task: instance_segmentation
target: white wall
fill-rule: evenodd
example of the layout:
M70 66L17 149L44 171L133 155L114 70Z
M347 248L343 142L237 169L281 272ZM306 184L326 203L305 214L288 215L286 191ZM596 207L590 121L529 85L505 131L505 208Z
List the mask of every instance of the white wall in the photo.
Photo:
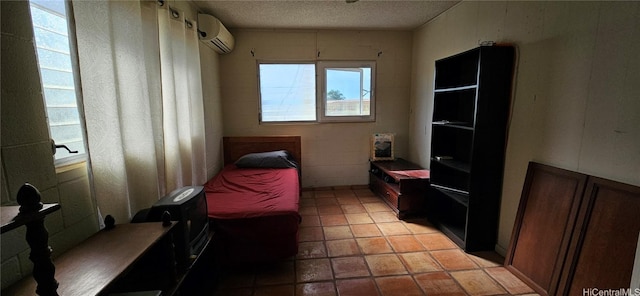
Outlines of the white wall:
M199 47L200 51L200 57L205 118L205 134L207 179L212 178L222 167L222 146L221 141L223 134L221 92L219 67L219 54L208 47L201 42Z
M432 111L434 60L475 47L482 41L489 40L517 45L519 55L507 149L497 251L504 253L509 243L528 163L534 161L640 186L640 58L640 3L636 2L462 2L414 32L410 133L409 156L427 167L430 150L430 120Z
M220 57L225 136L286 135L300 135L302 139L302 187L319 187L368 184L368 162L370 150L370 137L373 133L396 132L396 157L407 157L409 99L411 64L411 32L401 31L329 31L233 30L232 33L236 39L236 47L233 52ZM368 123L277 124L259 125L258 112L257 60L273 60L313 61L320 60L375 60L377 64L377 75L376 86L377 92L376 121ZM253 49L255 56L250 53Z
M42 203L60 203L62 209L46 216L45 225L49 233L49 243L52 248L54 257L86 238L98 230L98 222L94 202L91 196L86 165L82 164L63 168L55 168L46 120L44 103L36 59L33 32L30 20L28 1L1 1L1 12L2 80L1 115L2 181L0 194L2 205L16 205L17 192L24 182L29 182L38 188L42 195ZM32 272L32 262L28 259L30 250L25 240L25 227L21 227L1 235L1 283L3 288Z

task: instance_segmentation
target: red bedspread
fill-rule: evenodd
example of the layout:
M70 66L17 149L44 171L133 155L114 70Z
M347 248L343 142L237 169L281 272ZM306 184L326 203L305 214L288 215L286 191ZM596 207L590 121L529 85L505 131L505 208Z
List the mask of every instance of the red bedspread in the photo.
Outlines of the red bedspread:
M205 184L208 207L208 215L211 220L216 237L214 242L215 252L218 262L225 264L231 264L239 262L266 262L278 260L296 255L298 251L298 228L301 217L298 212L300 191L299 186L298 172L295 168L277 169L266 169L238 168L234 165L228 165L217 175Z
M296 169L292 168L269 169L259 168L238 168L234 165L229 165L224 167L222 171L205 184L208 207L208 217L215 219L230 219L249 218L280 215L293 215L298 216L299 196L299 189L298 173Z

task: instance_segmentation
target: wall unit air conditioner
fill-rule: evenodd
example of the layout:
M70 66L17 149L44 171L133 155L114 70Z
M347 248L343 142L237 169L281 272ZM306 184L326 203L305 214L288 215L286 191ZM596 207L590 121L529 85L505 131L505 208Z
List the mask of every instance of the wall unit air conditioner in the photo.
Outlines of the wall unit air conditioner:
M234 38L219 20L213 16L205 14L198 14L198 32L200 41L204 42L208 46L217 52L223 54L228 53L232 51L235 43Z

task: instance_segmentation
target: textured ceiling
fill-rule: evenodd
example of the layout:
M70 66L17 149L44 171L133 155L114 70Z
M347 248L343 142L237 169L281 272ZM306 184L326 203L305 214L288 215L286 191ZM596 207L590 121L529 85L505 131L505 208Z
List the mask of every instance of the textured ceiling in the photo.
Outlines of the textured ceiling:
M192 1L204 12L215 16L228 28L310 29L377 29L408 30L415 29L454 5L460 1L427 1L423 0L403 1L398 0L392 1L363 0L353 3L348 3L344 0L337 1L313 0L286 1L282 0L227 1L217 0Z

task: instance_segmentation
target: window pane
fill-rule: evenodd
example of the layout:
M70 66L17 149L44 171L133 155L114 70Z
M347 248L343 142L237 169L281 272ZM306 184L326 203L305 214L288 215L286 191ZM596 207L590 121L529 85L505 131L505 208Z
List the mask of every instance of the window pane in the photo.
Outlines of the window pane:
M36 42L38 48L48 49L68 54L69 50L68 37L64 35L60 35L51 31L45 30L38 27L34 27L35 38Z
M31 0L30 5L39 67L48 119L50 134L53 140L59 145L66 145L72 150L77 150L79 154L69 154L65 149L57 149L55 156L56 160L85 153L82 127L77 105L74 75L71 59L65 5L63 0Z
M77 107L77 103L75 95L75 90L71 89L62 89L44 88L44 93L45 99L48 107L52 107L71 106Z
M261 110L261 122L302 121L314 121L316 118L315 94L315 64L260 64L259 68L260 84Z
M43 86L46 88L57 88L70 89L74 89L74 84L73 73L69 72L55 70L45 69L41 67L41 75Z
M40 67L45 68L52 69L63 70L71 72L72 68L69 53L62 53L40 48L38 48L37 53L39 60Z
M42 28L66 37L68 35L67 22L65 16L64 1L38 1L39 7L32 5L31 14L33 24L35 28ZM56 7L50 6L40 6L43 4L55 4ZM31 1L33 5L36 1Z
M366 116L370 115L371 70L371 68L325 68L326 87L325 92L325 116Z
M54 14L57 14L62 16L66 16L66 10L65 6L64 1L60 0L32 0L29 2L35 6L46 10ZM66 20L65 18L65 22L66 24Z
M81 130L79 129L79 125L58 125L57 126L51 125L50 127L52 131L59 137L55 144L64 144L70 142L81 140L81 138L78 138L78 135L81 135Z
M80 121L77 110L75 106L71 107L48 107L47 111L49 119L49 123L51 126L62 125L69 125L71 124L76 125L80 125Z

